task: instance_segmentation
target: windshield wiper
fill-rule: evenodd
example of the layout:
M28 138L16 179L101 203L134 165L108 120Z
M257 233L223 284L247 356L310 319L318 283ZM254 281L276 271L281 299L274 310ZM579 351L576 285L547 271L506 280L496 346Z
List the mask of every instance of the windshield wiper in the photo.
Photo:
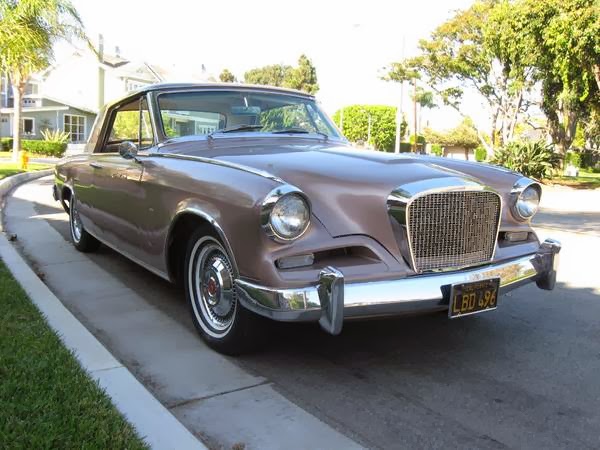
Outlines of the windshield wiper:
M261 125L257 125L243 124L244 125L240 125L222 129L219 129L212 132L207 135L208 138L212 138L214 134L221 133L226 133L242 131L248 131L259 130L263 128L265 126Z
M326 139L328 139L329 135L323 132L317 131L311 131L303 128L297 127L291 127L289 128L273 131L270 133L277 134L317 134L322 136Z

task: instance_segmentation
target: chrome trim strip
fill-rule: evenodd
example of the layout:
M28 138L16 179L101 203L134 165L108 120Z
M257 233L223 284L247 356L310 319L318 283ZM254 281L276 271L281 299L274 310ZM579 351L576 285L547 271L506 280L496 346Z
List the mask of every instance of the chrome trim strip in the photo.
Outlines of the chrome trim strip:
M516 207L516 204L520 196L528 187L533 186L537 187L539 195L541 202L542 193L542 189L541 184L529 178L525 177L520 177L515 183L512 188L510 193L511 201L510 209L513 216L516 219L523 222L530 222L537 212L532 215L531 217L527 218L520 215ZM539 210L539 203L538 208Z
M454 267L447 269L440 269L433 271L417 271L415 258L409 226L408 228L410 206L417 198L434 193L460 191L484 191L493 193L498 196L500 204L499 214L496 229L495 243L491 258L488 262L493 260L496 252L503 209L503 200L501 195L497 191L486 185L480 183L473 179L461 177L443 177L418 181L399 186L392 191L388 196L387 202L388 210L392 216L405 231L407 237L409 252L410 265L413 270L418 273L425 273L451 271L463 269L466 267Z
M239 170L266 178L279 183L285 183L282 179L268 172L247 166L225 161L193 155L187 155L175 153L168 153L154 152L147 155L151 157L162 157L175 159L195 161L231 168Z
M167 234L163 255L165 255L165 266L168 267L168 262L169 258L168 251L168 246L173 226L179 216L186 213L195 215L209 222L216 230L229 256L235 276L239 275L238 267L235 259L235 255L223 229L217 221L209 214L195 207L185 207L177 212L171 221Z
M311 203L307 196L298 188L289 184L285 184L276 188L267 194L261 205L261 209L260 216L261 226L264 231L270 238L279 243L289 243L298 239L304 235L310 227L312 211ZM302 197L308 206L309 220L303 231L297 236L293 238L285 238L279 235L272 227L270 219L270 215L275 205L280 199L289 194L297 194Z
M395 315L403 313L421 311L425 312L448 309L447 296L450 291L444 292L453 284L469 282L496 277L500 278L501 294L535 280L541 289L552 289L558 265L558 255L561 247L559 241L547 240L540 247L537 253L527 255L505 262L465 271L412 276L406 278L372 282L354 282L344 284L343 274L333 267L328 267L322 271L316 285L292 289L280 289L265 287L240 279L235 280L240 300L245 307L259 314L275 320L288 321L320 321L327 331L341 329L341 322L345 318L370 317L384 315ZM339 313L340 298L343 298L344 309Z

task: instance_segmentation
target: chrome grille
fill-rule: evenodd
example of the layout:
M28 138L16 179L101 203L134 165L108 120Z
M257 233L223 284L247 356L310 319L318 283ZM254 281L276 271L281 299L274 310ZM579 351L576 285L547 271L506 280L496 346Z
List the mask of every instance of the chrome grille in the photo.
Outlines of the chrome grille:
M501 200L496 193L488 191L453 191L428 194L415 199L408 205L407 216L408 231L415 270L419 272L440 269L449 269L469 266L490 261L493 255L496 242L498 223L500 218Z

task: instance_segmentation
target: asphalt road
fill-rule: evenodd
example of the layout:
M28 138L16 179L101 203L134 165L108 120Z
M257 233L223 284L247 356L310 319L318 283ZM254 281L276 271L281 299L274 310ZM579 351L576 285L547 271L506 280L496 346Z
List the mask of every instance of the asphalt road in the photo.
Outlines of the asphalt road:
M600 448L600 272L598 263L600 252L600 195L596 198L597 212L587 204L586 214L578 218L574 210L544 210L540 235L557 237L563 241L562 264L558 287L552 292L541 291L534 286L527 286L502 298L496 311L450 322L444 315L426 316L345 324L342 335L334 338L325 334L315 325L274 325L269 346L259 353L229 360L258 379L269 380L277 392L363 446L371 448ZM92 260L171 318L192 331L191 322L179 291L110 250L103 248ZM36 197L35 210L68 241L67 217L48 198L50 190L39 181L40 194Z

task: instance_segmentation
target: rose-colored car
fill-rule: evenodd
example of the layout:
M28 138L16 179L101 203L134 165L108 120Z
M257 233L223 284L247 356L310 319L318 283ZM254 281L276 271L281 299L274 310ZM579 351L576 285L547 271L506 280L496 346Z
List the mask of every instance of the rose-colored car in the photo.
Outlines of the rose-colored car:
M534 280L541 289L554 288L560 243L550 240L540 243L530 224L540 199L541 185L516 173L493 166L443 158L352 149L310 94L275 88L226 84L188 85L151 85L108 106L97 118L85 154L66 159L56 166L55 197L70 215L71 239L80 251L94 251L102 242L167 280L183 283L195 326L206 341L217 350L232 354L249 349L265 331L265 320L317 322L329 333L339 334L346 319L399 315L405 313L447 311L450 319L497 308L499 294Z

